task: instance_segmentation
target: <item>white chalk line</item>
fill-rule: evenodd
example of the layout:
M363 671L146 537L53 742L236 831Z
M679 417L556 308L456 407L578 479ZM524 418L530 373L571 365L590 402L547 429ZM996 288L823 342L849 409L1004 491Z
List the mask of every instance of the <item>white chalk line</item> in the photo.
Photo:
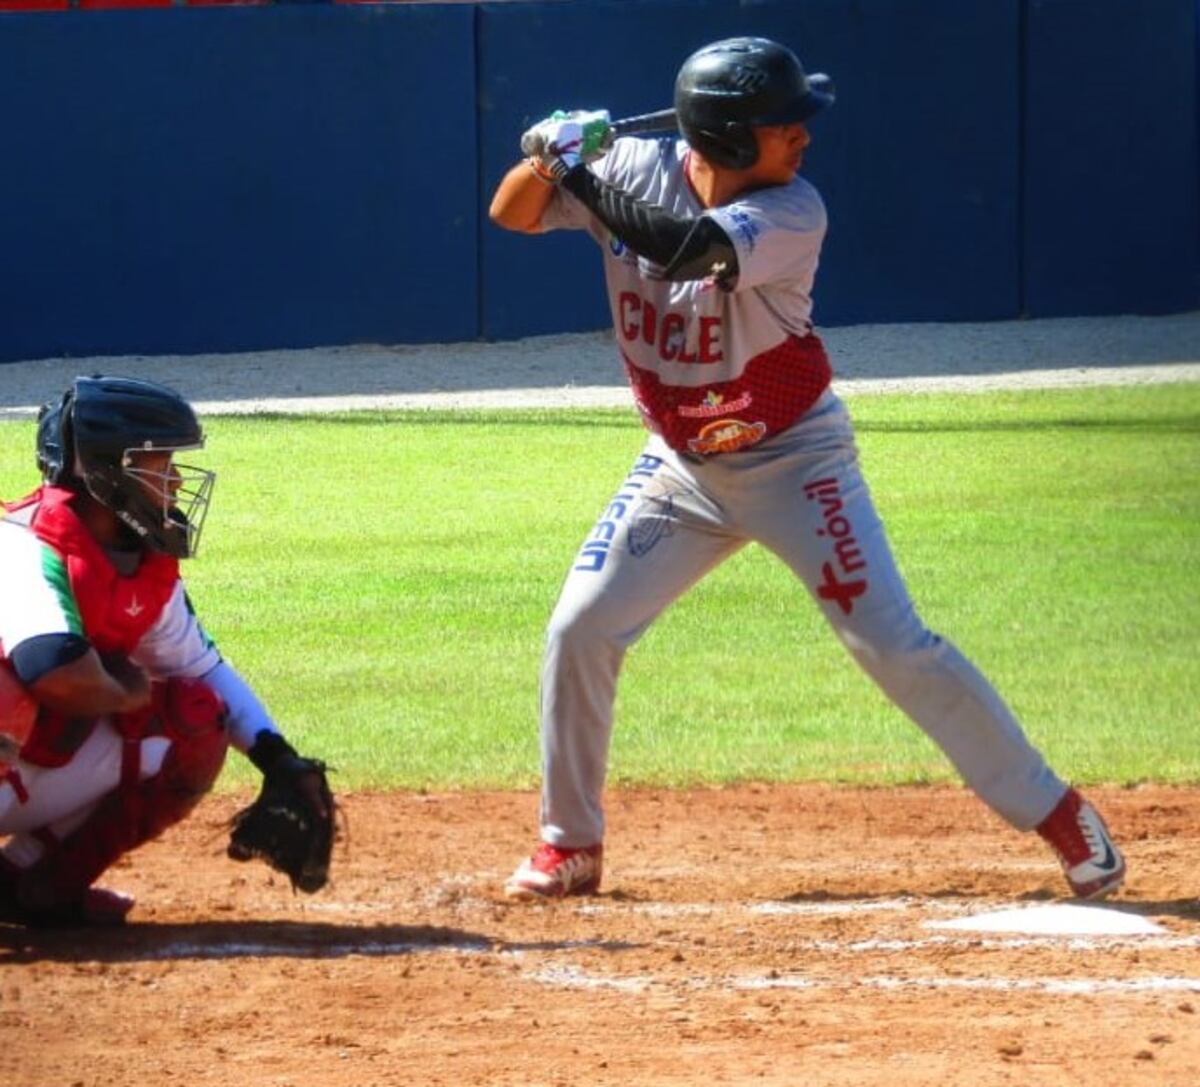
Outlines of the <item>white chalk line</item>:
M754 915L775 916L833 916L877 912L902 911L918 908L924 910L962 913L978 908L978 903L965 904L906 897L886 899L798 902L782 901L747 902L639 903L583 903L576 907L578 913L589 915L634 914L661 917L709 916L743 911Z
M789 941L788 950L814 951L835 954L909 951L936 948L968 950L1012 950L1028 948L1086 952L1123 947L1143 949L1175 950L1200 948L1200 936L1160 936L1138 935L1086 936L1039 935L1025 936L976 938L968 937L932 937L908 939L874 938L847 942L831 940Z
M944 977L906 978L885 975L827 981L800 977L745 979L734 982L733 988L748 990L767 990L779 988L830 988L843 990L869 988L888 990L963 990L1078 995L1105 993L1130 994L1174 992L1200 992L1200 977L1158 976L1135 978L1099 978L1087 979L1056 977L1031 978L979 977Z
M517 965L516 977L529 983L556 989L638 994L653 990L727 993L773 991L974 991L1072 996L1200 993L1200 977L1176 974L1133 977L1006 976L995 974L972 976L905 976L883 973L859 974L835 968L836 957L878 954L919 954L926 951L1007 952L1028 950L1088 954L1124 949L1171 951L1200 949L1200 935L1088 935L1048 934L992 936L938 934L913 938L789 939L780 954L819 956L814 974L772 970L765 974L719 975L687 970L675 975L649 972L605 974L554 958L584 951L613 951L619 944L611 938L549 940L532 943L462 937L442 940L386 939L267 943L261 942L208 943L181 941L143 950L145 959L173 959L397 957L414 955L495 956ZM977 900L954 902L907 896L895 898L829 902L579 903L577 912L585 915L708 916L743 914L774 917L901 913L914 914L977 913L991 906ZM387 903L323 903L327 912L375 912ZM455 905L487 907L485 899L466 898Z
M524 979L551 987L578 990L642 993L652 989L685 988L691 991L850 990L866 988L885 990L963 990L1074 995L1200 992L1200 977L1158 976L1135 978L1068 978L1064 977L1012 978L994 976L908 978L890 975L874 975L833 979L790 974L753 977L724 977L692 974L676 979L646 974L609 976L592 974L576 966L555 966L523 974Z
M352 956L377 957L420 953L479 954L494 952L513 959L526 959L531 952L517 943L502 947L487 940L465 940L440 942L401 940L342 941L305 944L231 942L227 943L171 942L146 951L145 957L157 959L275 957L336 958ZM981 950L1049 949L1085 953L1133 946L1140 950L1175 950L1200 948L1200 937L1065 937L1043 936L981 939L958 937L932 937L921 939L868 939L855 941L815 940L788 941L787 953L813 952L832 955L911 951L930 949ZM538 955L611 947L613 941L583 939L554 941L535 948Z
M696 916L703 917L740 912L761 916L832 916L919 909L924 911L958 915L978 910L981 904L977 899L969 903L907 897L884 899L800 902L768 901L667 903L659 902L606 902L582 900L572 904L573 911L583 916L636 915L668 918ZM452 894L454 908L488 910L494 905L489 899L465 892L472 882L493 883L496 877L489 873L475 881L469 880L440 885L425 896L427 908L437 909L448 905L447 896ZM380 900L349 902L327 901L304 903L304 913L379 915L395 914L397 903Z
M577 900L569 906L576 915L594 917L642 916L665 919L697 917L703 918L744 916L769 918L854 916L875 913L909 913L961 917L985 917L1000 907L1012 907L1007 900L925 898L906 896L893 898L803 902L781 901L719 901L680 903ZM1200 947L1200 936L1158 935L1141 933L1029 932L1008 937L967 934L904 939L871 939L848 942L811 940L801 944L791 940L789 946L829 952L902 950L936 946L987 948L1055 947L1070 950L1091 950L1125 943L1143 948L1187 949ZM396 913L396 902L339 902L335 900L306 904L305 911L332 914L385 915ZM494 905L489 898L459 893L451 903L457 913L489 913ZM1118 904L1075 906L1095 914L1130 913ZM443 889L427 895L426 908L438 909L447 905ZM1033 902L1018 908L1034 913L1045 907ZM931 928L944 928L945 922L923 922ZM582 947L595 941L582 941Z

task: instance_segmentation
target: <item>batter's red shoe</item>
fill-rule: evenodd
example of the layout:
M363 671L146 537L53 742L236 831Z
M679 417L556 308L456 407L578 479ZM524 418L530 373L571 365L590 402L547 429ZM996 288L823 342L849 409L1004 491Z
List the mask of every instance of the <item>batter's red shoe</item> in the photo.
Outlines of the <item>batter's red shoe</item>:
M1102 899L1117 891L1124 879L1126 870L1125 861L1098 812L1071 787L1050 814L1036 829L1040 836L1050 844L1056 853L1072 891L1078 897L1091 900Z
M532 856L523 862L505 884L504 891L507 897L526 901L559 898L569 895L589 895L597 892L601 881L603 848L602 844L579 848L558 847L542 842Z

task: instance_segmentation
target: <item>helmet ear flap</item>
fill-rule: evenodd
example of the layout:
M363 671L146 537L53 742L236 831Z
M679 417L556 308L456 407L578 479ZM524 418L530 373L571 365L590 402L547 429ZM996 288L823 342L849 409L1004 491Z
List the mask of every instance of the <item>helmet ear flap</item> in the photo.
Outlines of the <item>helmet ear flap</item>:
M47 402L40 407L37 418L36 460L38 469L45 482L55 485L65 485L73 479L74 449L71 432L71 409L73 398L73 389L69 389L61 398Z
M728 121L722 125L684 130L690 144L707 159L720 166L731 169L746 169L754 165L758 158L758 146L752 127L742 122Z
M729 149L726 165L734 169L746 169L753 166L758 160L759 154L757 141L751 126L738 120L725 123L722 143Z

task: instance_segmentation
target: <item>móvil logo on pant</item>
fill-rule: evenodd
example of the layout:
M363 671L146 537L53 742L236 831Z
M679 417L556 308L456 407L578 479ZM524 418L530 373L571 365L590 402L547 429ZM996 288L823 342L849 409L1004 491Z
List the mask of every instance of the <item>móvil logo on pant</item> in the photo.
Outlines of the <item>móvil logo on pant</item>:
M853 527L846 516L837 478L823 478L805 485L804 492L808 500L819 502L824 523L823 527L816 530L816 536L833 540L833 551L841 572L847 575L866 568L867 563L853 532ZM852 612L854 599L864 594L869 586L865 577L839 582L833 563L825 562L822 567L823 582L815 588L821 599L834 601L846 615Z
M846 615L852 612L854 599L864 594L867 588L867 581L860 579L849 581L839 581L831 563L827 562L822 565L823 582L817 586L816 591L821 598L835 602Z

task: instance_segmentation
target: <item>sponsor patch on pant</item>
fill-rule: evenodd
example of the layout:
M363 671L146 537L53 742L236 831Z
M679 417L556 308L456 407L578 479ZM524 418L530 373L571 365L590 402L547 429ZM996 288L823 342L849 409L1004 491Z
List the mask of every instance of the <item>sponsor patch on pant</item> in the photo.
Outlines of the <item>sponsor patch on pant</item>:
M822 580L815 588L820 598L834 602L847 615L852 613L855 600L865 594L870 585L866 575L852 576L866 569L867 563L849 520L845 515L838 480L832 476L811 482L804 487L805 496L810 501L819 503L823 519L823 527L816 529L816 535L832 542L832 559L822 564Z

